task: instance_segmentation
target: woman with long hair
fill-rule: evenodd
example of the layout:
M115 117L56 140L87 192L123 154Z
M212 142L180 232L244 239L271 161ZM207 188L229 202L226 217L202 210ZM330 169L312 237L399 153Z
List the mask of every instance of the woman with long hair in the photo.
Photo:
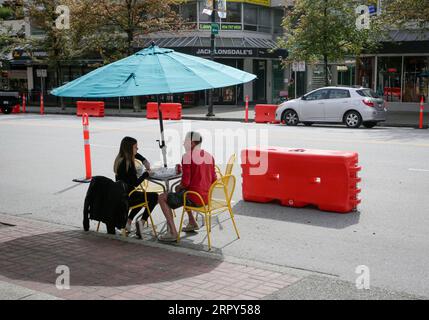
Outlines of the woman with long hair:
M113 170L114 170L116 181L120 180L124 182L128 185L128 193L138 186L149 176L150 166L149 162L137 152L138 149L137 140L131 137L124 137L121 142L119 152L114 162ZM141 219L136 222L136 234L138 238L141 238L141 232L145 223L149 217L149 213L146 207ZM144 194L143 192L133 192L129 199L129 206L131 207L145 201ZM158 202L158 194L154 192L146 192L150 212L152 212ZM126 228L129 233L131 230L131 225L133 220L140 210L142 208L137 208L130 211ZM139 161L145 166L146 170L141 176L138 176L135 163L137 159Z

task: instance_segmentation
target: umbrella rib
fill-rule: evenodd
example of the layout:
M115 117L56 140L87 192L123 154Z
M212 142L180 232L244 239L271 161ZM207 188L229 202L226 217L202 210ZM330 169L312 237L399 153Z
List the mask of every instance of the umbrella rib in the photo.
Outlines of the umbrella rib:
M158 62L158 64L164 76L165 81L166 80L165 82L167 86L169 94L171 91L168 81L166 77L166 74L163 68L159 58L159 55L156 55Z
M214 86L209 82L205 79L203 78L190 68L188 66L184 65L183 65L185 69L189 71L202 81L206 83L210 86L208 89L214 88ZM178 62L178 60L174 57L170 55L168 55L169 57L170 58L175 61ZM212 66L207 66L212 69L214 69L210 67Z

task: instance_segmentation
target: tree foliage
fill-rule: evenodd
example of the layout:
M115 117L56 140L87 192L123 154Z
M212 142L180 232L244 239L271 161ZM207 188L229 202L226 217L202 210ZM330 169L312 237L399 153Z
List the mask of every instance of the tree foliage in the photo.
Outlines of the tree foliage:
M353 57L358 55L366 48L376 47L377 41L377 37L376 24L367 29L358 30L356 26L356 22L359 15L355 9L363 2L354 0L296 0L294 7L287 9L283 24L285 34L284 38L278 41L279 46L287 49L289 54L286 62L302 60L310 62L319 61L323 61L325 66L325 84L329 85L328 74L328 63L335 61L340 62L349 56Z
M429 30L429 0L383 0L382 5L382 13L381 18L384 24L397 28L416 28Z
M86 40L86 44L100 54L106 62L120 58L133 53L134 48L138 46L138 40L141 36L160 31L175 31L181 28L182 22L175 9L177 5L185 1L182 0L124 0L120 1L104 0L100 0L96 2L80 1L77 2L89 2L92 6L83 10L76 10L77 19L82 19L86 21L91 21L92 34Z

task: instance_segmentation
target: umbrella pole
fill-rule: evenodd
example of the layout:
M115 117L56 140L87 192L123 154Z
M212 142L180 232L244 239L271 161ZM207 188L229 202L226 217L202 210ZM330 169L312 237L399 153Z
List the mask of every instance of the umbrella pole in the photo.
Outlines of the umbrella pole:
M161 142L158 140L157 140L162 151L164 166L166 169L167 165L166 148L164 134L164 129L163 122L162 113L159 102L159 95L157 95L157 104L159 121L160 125L161 137Z

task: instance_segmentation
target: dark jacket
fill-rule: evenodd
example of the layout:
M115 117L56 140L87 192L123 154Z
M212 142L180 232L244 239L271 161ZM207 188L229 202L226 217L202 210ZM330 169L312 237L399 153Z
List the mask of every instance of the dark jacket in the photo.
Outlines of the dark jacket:
M127 171L126 168L126 162L122 161L119 165L117 169L117 173L115 177L117 181L121 181L125 182L128 186L128 192L130 192L136 187L142 183L149 175L148 172L144 172L138 179L137 177L137 173L134 165L133 163ZM143 163L146 159L142 156L140 154L136 154L136 159L139 159Z
M83 224L85 232L89 230L89 219L99 221L101 221L107 225L108 233L115 234L115 227L119 229L124 228L126 224L128 213L128 189L126 184L121 181L114 182L113 180L103 176L94 176L91 181L85 198L83 214Z

